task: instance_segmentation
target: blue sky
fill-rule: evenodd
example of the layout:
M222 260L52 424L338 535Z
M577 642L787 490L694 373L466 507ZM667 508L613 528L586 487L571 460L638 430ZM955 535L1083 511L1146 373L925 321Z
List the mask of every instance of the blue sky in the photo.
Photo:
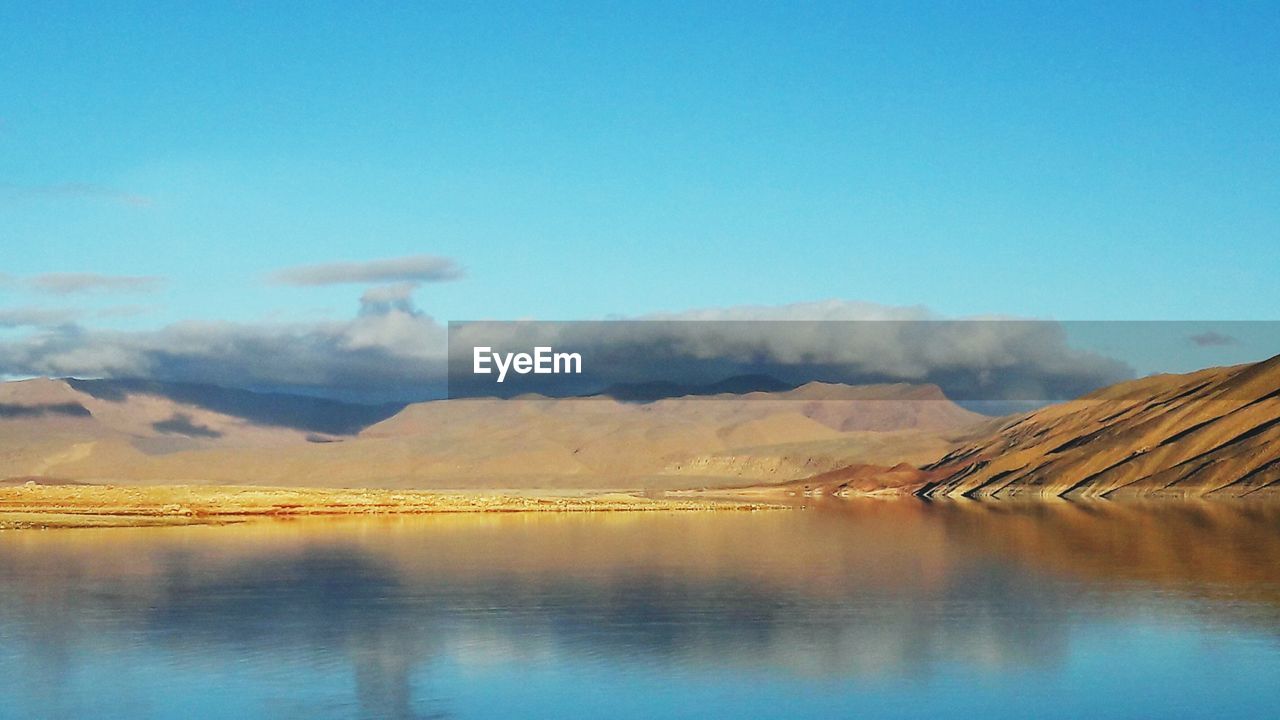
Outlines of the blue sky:
M363 287L272 285L270 273L294 265L427 254L456 259L466 276L418 288L416 306L440 320L491 318L576 319L839 298L891 305L922 305L947 316L995 313L1058 319L1273 319L1280 300L1280 9L1268 3L839 3L423 4L336 3L0 3L0 272L20 279L57 271L163 277L159 291L49 296L13 279L0 289L0 306L75 307L93 327L143 330L191 319L251 323L351 317Z

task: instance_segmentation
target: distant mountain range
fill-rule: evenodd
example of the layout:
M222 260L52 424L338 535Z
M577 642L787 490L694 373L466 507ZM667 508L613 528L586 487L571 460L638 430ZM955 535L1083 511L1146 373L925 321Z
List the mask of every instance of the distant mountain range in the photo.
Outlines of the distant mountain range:
M133 379L103 380L65 379L66 384L74 390L100 400L124 402L132 395L163 398L180 405L186 405L241 419L255 425L280 427L339 435L356 433L368 426L393 415L404 407L406 403L391 403L372 405L342 402L328 399L280 393L267 393L202 384L170 383Z
M669 382L621 383L610 386L595 395L609 397L624 401L652 402L661 399L694 396L707 396L725 394L743 394L755 392L777 393L792 390L797 386L768 375L757 374L730 377L714 383L699 385L684 384Z
M817 383L790 388L767 376L746 376L700 387L625 386L607 397L450 400L377 406L205 386L132 381L32 380L0 384L0 480L443 488L499 487L514 488L745 488L755 491L818 494L910 494L936 498L1099 497L1273 497L1280 493L1280 357L1260 363L1146 378L1113 386L1069 402L997 420L964 410L930 385L853 386ZM686 392L682 397L649 400L655 393Z
M441 400L401 406L364 406L311 398L202 386L150 382L39 379L0 384L0 478L133 483L204 483L392 487L663 487L799 477L860 459L928 461L952 447L952 435L985 419L948 401L936 387L905 385L846 386L815 383L783 391L703 394L645 402L623 402L609 397ZM766 380L749 377L699 389L699 393L760 387Z

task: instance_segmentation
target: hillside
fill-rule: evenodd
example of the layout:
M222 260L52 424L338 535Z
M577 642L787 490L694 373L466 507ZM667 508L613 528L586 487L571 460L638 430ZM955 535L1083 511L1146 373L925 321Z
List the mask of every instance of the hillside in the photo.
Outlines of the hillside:
M634 404L606 397L449 400L379 408L215 388L39 379L0 384L0 480L110 482L125 484L198 483L415 488L747 488L799 494L914 494L936 497L1262 497L1280 494L1280 356L1261 363L1145 378L1112 386L1081 398L997 422L951 404L934 386L849 386L814 383L785 391L674 398Z
M986 438L963 446L925 468L931 479L916 490L930 496L1000 497L1035 496L1095 497L1252 497L1280 495L1280 356L1260 363L1209 369L1183 375L1161 375L1115 385L1084 397L1012 419Z
M115 479L129 479L129 469L146 466L162 458L216 450L249 453L336 440L343 431L354 432L395 412L398 406L361 406L313 398L258 393L207 386L125 381L90 381L51 379L34 379L0 384L0 477L57 477L93 479L100 471Z
M194 390L141 384L92 385L77 381L43 379L0 384L0 478L51 479L129 484L198 483L427 488L673 487L798 478L860 460L883 462L902 457L923 463L954 446L949 437L986 419L952 404L935 387L902 385L851 387L816 383L782 392L666 399L649 403L626 403L608 398L494 400L472 399L417 403L349 435L319 430L348 428L369 413L390 411L346 406L330 408L348 419L334 419L298 398L242 397L239 391Z

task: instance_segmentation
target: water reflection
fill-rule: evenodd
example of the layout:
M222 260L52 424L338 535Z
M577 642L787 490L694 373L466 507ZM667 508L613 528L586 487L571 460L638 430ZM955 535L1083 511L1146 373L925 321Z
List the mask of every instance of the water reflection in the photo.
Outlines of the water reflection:
M1072 661L1072 641L1088 624L1158 618L1163 624L1256 633L1273 653L1280 616L1280 507L1230 505L1008 504L835 501L793 511L762 513L459 516L255 524L237 527L0 533L0 690L33 716L161 716L195 694L229 715L407 717L486 714L465 699L480 678L525 672L572 684L571 672L598 671L623 694L638 677L683 681L883 683L955 673L995 683L1015 673L1061 674Z

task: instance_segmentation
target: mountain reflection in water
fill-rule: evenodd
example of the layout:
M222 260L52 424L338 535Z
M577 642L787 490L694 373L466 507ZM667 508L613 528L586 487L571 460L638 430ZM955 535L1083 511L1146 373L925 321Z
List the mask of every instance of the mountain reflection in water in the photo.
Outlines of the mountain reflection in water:
M1280 699L1280 506L1216 504L928 503L906 501L828 501L800 510L746 513L513 514L274 522L222 527L5 532L0 541L0 717L661 717L946 716L1021 716L1247 715Z

